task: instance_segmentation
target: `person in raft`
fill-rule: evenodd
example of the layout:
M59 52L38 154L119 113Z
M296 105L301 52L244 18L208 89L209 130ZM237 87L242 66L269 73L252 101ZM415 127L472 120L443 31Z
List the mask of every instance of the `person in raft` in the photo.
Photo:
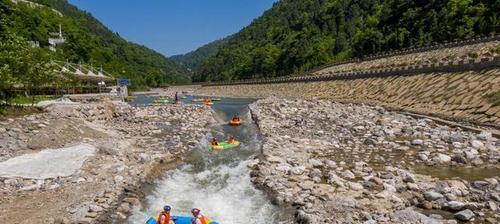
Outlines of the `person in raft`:
M236 115L235 115L232 117L232 121L235 122L239 122L240 120L240 118Z
M218 142L216 138L212 138L211 143L212 146L218 146Z
M159 215L157 220L157 224L175 224L173 219L172 219L170 214L171 208L171 206L165 204L164 209Z
M207 218L200 214L200 209L194 208L191 211L194 217L194 219L191 224L208 224L210 223L210 219Z
M228 144L233 144L234 142L234 137L233 136L229 136L228 140L227 141Z

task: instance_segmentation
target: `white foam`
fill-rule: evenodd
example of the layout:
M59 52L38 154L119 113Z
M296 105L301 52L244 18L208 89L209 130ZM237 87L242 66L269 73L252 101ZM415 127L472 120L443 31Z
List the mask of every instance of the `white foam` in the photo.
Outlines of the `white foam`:
M194 161L189 165L168 172L164 178L157 181L152 191L145 199L146 208L134 208L132 216L128 218L127 223L138 224L143 224L150 216L155 215L167 204L173 206L172 215L191 216L190 211L193 207L200 208L205 216L209 217L221 224L261 224L268 223L285 224L292 223L290 214L282 214L283 210L271 204L264 193L256 189L251 182L248 165L256 150L260 148L256 129L251 123L251 118L247 109L245 115L243 115L245 124L236 131L226 126L227 120L219 120L219 125L212 126L212 131L203 138L199 149L193 153ZM226 137L229 133L242 138L242 144L238 149L218 152L214 152L206 147L213 134L218 137ZM227 116L223 113L219 112L222 118Z
M94 146L87 144L80 144L71 147L56 149L49 149L36 153L19 156L0 163L0 177L8 178L13 177L18 177L36 179L43 179L70 176L80 169L86 159L94 154L96 150Z
M250 181L249 170L247 167L249 161L243 161L234 166L224 165L216 166L196 174L192 172L193 166L186 166L180 169L170 172L167 177L159 181L156 186L152 195L148 196L147 200L149 207L145 211L158 211L166 204L173 205L173 215L180 215L191 216L189 212L194 207L201 208L202 214L212 218L222 224L248 224L279 223L275 219L277 209L267 200L265 195L254 187ZM136 210L129 221L132 223L143 223L148 215L146 212Z

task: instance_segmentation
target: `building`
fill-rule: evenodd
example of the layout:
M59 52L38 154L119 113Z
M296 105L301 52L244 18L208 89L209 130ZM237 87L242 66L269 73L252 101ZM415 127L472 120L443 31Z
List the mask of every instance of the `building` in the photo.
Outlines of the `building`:
M52 38L49 38L48 40L49 44L49 48L50 50L55 52L56 50L57 45L60 45L65 43L66 41L62 34L62 29L60 23L59 26L59 32L57 33L50 33L56 37Z

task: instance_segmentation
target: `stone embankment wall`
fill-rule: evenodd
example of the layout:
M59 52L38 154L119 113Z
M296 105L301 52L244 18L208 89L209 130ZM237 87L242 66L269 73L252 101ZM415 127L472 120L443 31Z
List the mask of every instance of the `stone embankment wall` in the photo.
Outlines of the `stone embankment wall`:
M500 35L489 37L434 45L427 47L391 52L368 56L364 60L354 59L313 70L302 76L257 80L238 80L216 83L202 83L203 87L197 91L198 94L246 97L260 97L277 96L287 98L310 98L314 97L344 102L375 104L395 109L459 120L464 120L479 124L500 127Z
M482 124L500 127L500 68L486 70L448 73L433 73L417 74L410 76L398 76L335 80L330 81L281 83L254 85L235 85L205 86L197 90L197 94L244 97L261 97L276 96L284 98L310 98L329 99L342 102L364 103L379 105L394 109L399 109L417 113L443 117L450 119L464 120Z
M389 52L366 56L363 60L356 58L351 59L332 64L321 66L302 74L294 74L289 76L276 78L253 80L231 80L229 81L198 83L204 86L235 85L246 84L260 84L275 83L298 82L321 81L344 79L351 79L373 77L381 77L399 75L413 75L421 73L438 72L455 72L496 68L500 66L500 35L484 38L480 38L443 44L437 44L432 46L413 49Z
M419 66L423 67L427 65L437 67L451 64L450 65L462 63L487 61L492 60L496 57L500 56L500 41L495 41L442 49L438 49L429 51L412 53L400 55L388 55L387 57L377 58L361 61L356 61L325 68L312 73L312 75L324 75L339 74L353 72L371 71L379 69L389 69L400 68L401 70L405 69L418 68Z

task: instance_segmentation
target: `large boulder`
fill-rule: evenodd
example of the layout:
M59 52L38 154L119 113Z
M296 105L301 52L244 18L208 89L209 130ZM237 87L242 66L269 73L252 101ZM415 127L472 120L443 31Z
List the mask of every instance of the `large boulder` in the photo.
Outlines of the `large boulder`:
M423 145L424 141L420 139L415 139L411 141L411 144L414 145L418 146Z
M434 157L434 161L441 164L447 163L451 162L451 157L447 155L440 153L439 153Z
M446 205L446 207L450 210L454 211L458 211L462 210L465 206L466 205L462 202L456 201L449 201Z
M444 197L443 195L435 191L428 191L424 193L424 197L428 200L430 201L434 201L440 199Z
M484 146L483 142L482 142L478 140L472 140L470 143L471 146L475 149L480 149L484 148Z
M471 210L467 209L465 210L464 210L454 214L454 217L459 220L462 221L468 221L472 219L475 215L474 214Z
M418 212L417 213L414 208L410 207L403 210L397 211L394 214L395 218L398 222L399 223L419 223L432 224L436 224L441 223L440 221L426 216L425 215Z
M343 172L341 176L346 179L351 180L355 179L355 174L350 171L351 170L347 170Z

